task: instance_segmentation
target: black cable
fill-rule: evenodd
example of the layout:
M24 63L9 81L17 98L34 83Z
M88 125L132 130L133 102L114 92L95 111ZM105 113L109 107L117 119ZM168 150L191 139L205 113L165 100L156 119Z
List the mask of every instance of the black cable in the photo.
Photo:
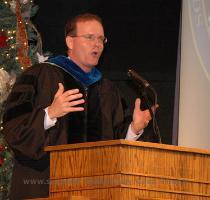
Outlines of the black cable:
M158 138L158 142L161 143L162 143L161 138L160 131L157 123L156 116L156 109L155 107L152 111L152 107L158 105L157 102L157 94L154 88L150 85L149 87L143 88L141 87L143 86L139 86L141 90L140 89L142 97L144 98L147 109L149 109L150 114L152 118L153 124L152 122L153 126L153 129L155 134ZM150 89L152 92L154 96L154 103L151 103L151 102L148 97L146 90L146 89Z

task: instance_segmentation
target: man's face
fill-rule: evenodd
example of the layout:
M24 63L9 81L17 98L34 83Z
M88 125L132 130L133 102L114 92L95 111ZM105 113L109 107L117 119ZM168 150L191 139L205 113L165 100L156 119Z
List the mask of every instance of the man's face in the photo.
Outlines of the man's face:
M88 72L95 66L97 65L102 52L104 47L103 41L104 35L104 31L102 26L99 22L95 20L91 20L91 21L82 22L78 22L77 25L76 37L72 36L74 37L67 36L66 41L68 48L70 49L69 54L70 58L85 71Z

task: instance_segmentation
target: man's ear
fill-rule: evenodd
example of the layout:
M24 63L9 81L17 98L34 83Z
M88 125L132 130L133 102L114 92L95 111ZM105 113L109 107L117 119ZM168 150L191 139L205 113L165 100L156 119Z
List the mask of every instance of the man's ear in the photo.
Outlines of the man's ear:
M68 48L68 49L72 49L73 47L73 38L70 36L66 36L66 44Z

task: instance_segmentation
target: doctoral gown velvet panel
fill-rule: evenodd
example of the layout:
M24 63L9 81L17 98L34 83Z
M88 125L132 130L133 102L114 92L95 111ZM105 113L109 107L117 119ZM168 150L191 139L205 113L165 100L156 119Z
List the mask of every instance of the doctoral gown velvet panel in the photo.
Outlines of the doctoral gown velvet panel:
M107 140L114 139L125 138L128 127L131 120L130 116L125 116L125 111L123 108L118 90L111 81L102 78L101 80L88 87L88 93L86 101L87 108L87 112L77 112L68 114L63 117L58 118L56 125L47 130L44 129L44 119L45 113L44 109L51 104L58 89L58 83L64 83L65 91L70 89L77 88L84 94L84 87L67 72L60 68L48 63L42 63L32 67L23 73L17 81L6 103L6 108L3 121L5 138L15 154L15 164L11 192L11 198L16 200L20 199L29 198L48 197L49 159L49 155L43 151L44 147L50 145L55 145L91 141ZM84 138L85 129L87 133L87 138Z

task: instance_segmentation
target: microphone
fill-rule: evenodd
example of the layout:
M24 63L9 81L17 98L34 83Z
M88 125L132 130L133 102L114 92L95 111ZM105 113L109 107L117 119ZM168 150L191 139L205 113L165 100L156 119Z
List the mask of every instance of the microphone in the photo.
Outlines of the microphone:
M138 74L135 70L131 69L129 69L128 72L128 76L135 81L146 88L150 86L150 85L147 80L146 80Z
M159 143L162 143L161 138L160 132L156 119L155 114L156 114L155 110L152 110L152 106L155 105L157 105L157 94L155 90L150 84L149 82L142 77L134 70L130 68L128 71L128 75L134 82L140 86L141 90L141 95L145 102L147 109L149 109L150 114L153 120L153 128L154 132L157 137ZM154 96L154 102L152 102L151 97L150 99L148 91L151 91Z

